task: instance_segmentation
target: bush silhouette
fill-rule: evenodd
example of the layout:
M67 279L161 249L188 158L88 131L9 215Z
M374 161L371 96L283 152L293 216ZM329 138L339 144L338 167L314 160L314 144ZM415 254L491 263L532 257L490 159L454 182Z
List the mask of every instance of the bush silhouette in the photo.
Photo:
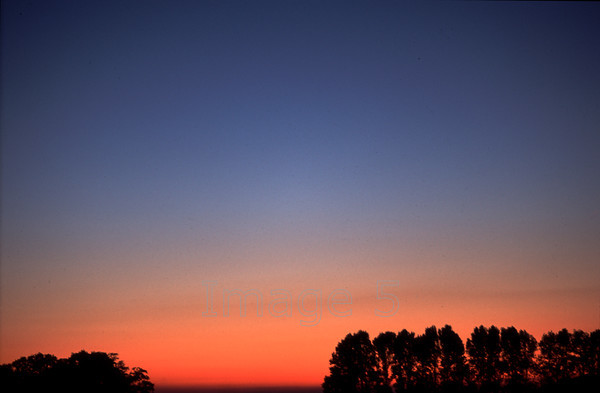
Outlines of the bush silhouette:
M69 393L74 392L105 393L145 393L154 391L154 386L149 379L146 370L136 367L130 370L123 362L118 360L117 354L112 353L80 351L65 359L58 359L52 355L40 353L18 359L9 364L0 365L0 390L7 392L38 392L45 391Z

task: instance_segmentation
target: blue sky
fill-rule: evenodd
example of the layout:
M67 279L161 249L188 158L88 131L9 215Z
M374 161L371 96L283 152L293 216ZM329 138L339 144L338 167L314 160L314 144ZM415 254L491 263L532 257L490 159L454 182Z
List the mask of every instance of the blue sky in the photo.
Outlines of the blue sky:
M140 214L162 220L160 211L178 211L184 215L224 209L271 212L278 206L292 216L327 209L326 217L346 216L361 219L422 211L426 216L431 205L441 208L444 214L460 214L460 206L504 215L522 206L533 214L554 214L558 209L578 212L586 196L598 196L597 119L599 78L594 65L599 63L594 6L467 4L400 5L384 2L376 5L298 2L263 4L194 2L135 4L83 4L60 2L33 6L8 4L6 22L10 40L5 39L5 178L7 186L6 204L14 194L25 212L35 212L30 219L39 220L37 208L67 209L101 221L113 214ZM32 201L18 195L35 195Z

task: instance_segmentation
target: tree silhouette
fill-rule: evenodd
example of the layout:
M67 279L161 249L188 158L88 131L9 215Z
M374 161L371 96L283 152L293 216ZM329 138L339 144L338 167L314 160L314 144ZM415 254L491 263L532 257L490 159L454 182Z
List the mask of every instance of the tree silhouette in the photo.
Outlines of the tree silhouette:
M600 376L600 329L590 333L590 346L589 365L590 375Z
M571 335L565 328L557 333L551 331L543 335L539 345L540 350L539 363L542 375L546 382L555 383L568 378L570 373L569 360L569 354Z
M381 333L372 340L379 360L379 366L382 382L382 386L380 390L383 392L392 392L391 384L392 376L391 368L395 361L394 352L394 346L396 339L396 333L387 331L389 332Z
M467 350L469 357L469 362L473 369L474 382L485 389L493 389L499 384L500 374L500 354L501 350L500 343L500 331L493 324L489 329L483 326L476 327L467 341Z
M136 367L130 371L123 362L118 360L117 354L112 353L80 351L65 359L58 359L54 356L40 353L18 359L11 363L0 366L0 387L2 391L11 392L25 392L58 391L67 393L76 392L103 393L145 393L154 391L154 385L150 382L146 370Z
M591 344L589 334L581 330L575 330L571 333L569 350L570 370L573 376L581 376L589 373L589 364L587 360L590 358L591 352Z
M437 330L435 325L425 329L425 333L416 337L414 341L413 349L417 363L417 371L418 385L423 389L432 389L436 387L438 383L439 363L441 351Z
M354 334L348 334L337 346L330 360L330 375L326 377L322 385L324 393L369 393L377 391L382 384L378 367L377 353L369 338L368 332L360 331Z
M446 390L457 390L463 387L467 380L468 375L468 371L465 354L465 349L462 340L458 334L454 331L450 325L446 325L438 331L441 351L440 370L440 385L446 388Z
M530 334L524 330L519 330L520 341L521 345L521 355L520 355L518 368L520 369L522 381L529 381L531 375L535 373L536 369L535 356L538 346L537 340Z
M9 386L15 388L21 388L25 391L39 391L45 389L46 385L54 383L55 377L53 371L58 363L58 359L52 355L39 353L26 357L22 357L9 364L3 365L0 381L3 381L2 386Z
M507 375L507 379L512 382L518 380L521 375L519 369L521 350L520 336L516 328L512 327L501 329L502 368L502 371Z
M393 376L396 382L395 387L397 392L402 392L411 390L416 385L416 376L415 369L416 367L413 348L415 339L415 334L404 329L396 335L396 339L394 343L394 357L395 363L391 366Z
M543 335L539 343L540 355L536 356L538 344L535 338L524 330L518 330L514 327L502 328L478 326L474 329L465 347L461 338L449 324L438 330L433 326L427 328L423 334L417 336L405 329L396 334L392 332L381 333L371 343L368 333L361 331L355 334L348 334L337 346L330 361L330 375L326 376L323 385L324 392L360 392L387 393L398 392L473 392L524 393L530 392L549 393L577 392L594 393L600 391L600 329L589 334L580 330L568 331L564 329L557 333L549 332Z
M519 331L516 328L512 327L501 329L502 371L505 375L506 380L512 384L522 384L528 381L529 375L534 366L535 352L537 348L537 342L534 337L523 330Z
M38 353L27 357L22 357L14 361L12 365L15 371L20 374L27 375L36 375L40 376L45 374L54 367L57 363L58 359L54 355Z

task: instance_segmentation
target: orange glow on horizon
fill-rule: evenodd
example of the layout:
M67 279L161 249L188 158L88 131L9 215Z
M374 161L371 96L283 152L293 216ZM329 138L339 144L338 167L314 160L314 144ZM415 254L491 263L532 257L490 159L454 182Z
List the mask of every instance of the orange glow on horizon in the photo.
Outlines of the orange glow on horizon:
M18 330L3 331L16 339L10 342L3 342L3 363L40 351L63 357L82 349L119 353L119 357L128 365L142 367L148 371L152 381L159 385L233 385L312 386L319 385L328 371L328 361L338 342L347 334L361 329L369 332L372 338L382 331L398 331L405 328L420 335L426 326L451 324L465 342L473 328L480 325L513 326L526 330L539 339L544 332L564 328L591 331L598 327L598 316L592 312L596 305L584 301L590 295L584 291L530 294L526 299L520 299L518 295L490 295L474 299L468 296L437 291L425 296L418 292L396 292L400 301L398 313L390 318L376 316L373 311L388 306L371 296L360 296L358 290L352 305L352 315L347 317L335 317L325 310L317 326L304 326L300 324L301 317L295 308L291 317L279 318L267 314L260 317L253 314L257 311L249 304L247 317L236 316L202 317L203 307L198 307L196 313L178 314L171 310L162 317L156 314L140 313L125 324L101 324L103 318L110 320L109 314L92 318L78 327L69 325L67 320L48 329L41 326L29 325ZM578 325L564 325L565 320L579 321Z

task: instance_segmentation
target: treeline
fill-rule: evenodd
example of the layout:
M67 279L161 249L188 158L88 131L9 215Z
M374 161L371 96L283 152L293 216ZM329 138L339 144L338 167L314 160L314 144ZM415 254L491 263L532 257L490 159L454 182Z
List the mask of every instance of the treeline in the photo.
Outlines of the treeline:
M447 325L440 329L432 325L420 335L407 331L381 333L371 341L368 332L362 331L347 335L337 346L330 360L330 374L326 376L322 385L324 393L459 392L560 392L564 391L585 392L600 392L600 329L590 333L579 330L570 331L563 329L557 333L549 332L543 335L539 342L527 332L513 327L503 328L479 326L475 328L464 346L463 339Z
M138 367L128 368L123 362L119 360L117 354L111 353L81 351L73 354L68 358L58 358L53 355L40 353L18 359L11 363L0 365L0 391L12 393L45 392L78 393L82 392L95 393L149 393L154 391L154 385L150 381L146 370Z

